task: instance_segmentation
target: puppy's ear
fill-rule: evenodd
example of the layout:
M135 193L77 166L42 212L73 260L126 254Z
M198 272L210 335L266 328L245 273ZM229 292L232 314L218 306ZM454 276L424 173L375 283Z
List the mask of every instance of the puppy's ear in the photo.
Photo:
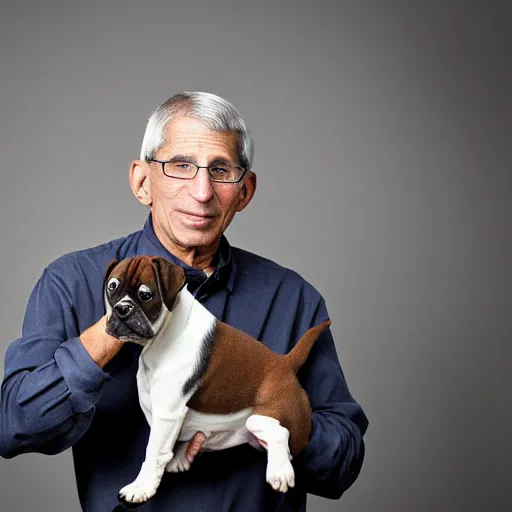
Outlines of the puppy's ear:
M186 278L183 268L175 264L170 262L166 259L161 257L152 258L152 264L154 268L158 287L163 302L169 311L172 310L177 295L181 289L185 286Z
M116 259L112 259L108 264L105 272L103 285L103 289L105 289L105 286L108 279L113 269L119 262L120 261Z

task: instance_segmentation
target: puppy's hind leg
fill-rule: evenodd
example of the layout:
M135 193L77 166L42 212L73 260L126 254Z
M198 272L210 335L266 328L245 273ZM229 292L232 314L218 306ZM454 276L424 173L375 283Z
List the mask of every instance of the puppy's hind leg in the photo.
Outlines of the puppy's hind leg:
M257 414L253 414L246 420L246 427L260 442L267 449L268 457L266 477L267 481L275 491L285 492L295 484L295 477L293 468L290 462L291 458L288 441L289 439L289 433L288 429L284 428L277 419L267 416Z

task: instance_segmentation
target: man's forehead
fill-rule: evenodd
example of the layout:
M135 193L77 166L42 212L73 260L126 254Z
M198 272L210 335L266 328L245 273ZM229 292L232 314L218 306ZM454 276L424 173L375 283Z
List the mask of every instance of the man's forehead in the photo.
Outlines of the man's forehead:
M181 153L203 150L214 151L222 151L228 153L229 156L237 151L238 136L236 132L228 131L213 130L209 128L202 122L198 120L189 118L178 118L167 126L165 133L165 142L163 146L166 150Z

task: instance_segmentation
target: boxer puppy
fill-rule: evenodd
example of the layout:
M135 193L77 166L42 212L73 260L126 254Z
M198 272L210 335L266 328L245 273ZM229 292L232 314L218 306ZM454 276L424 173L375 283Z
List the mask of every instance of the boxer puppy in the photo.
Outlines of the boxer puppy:
M145 460L136 479L119 491L119 499L129 503L143 503L155 494L165 470L173 472L184 471L191 467L186 457L186 443L198 431L204 432L206 439L203 449L218 450L245 443L267 450L267 482L277 491L285 492L294 485L294 471L290 460L307 445L311 427L311 411L309 399L297 380L296 373L306 359L316 339L331 324L328 320L308 330L288 354L278 355L250 336L216 319L185 287L185 275L182 268L161 257L140 256L110 263L105 274L104 296L107 313L106 331L120 340L142 345L137 378L140 405L150 426L150 433ZM176 441L184 441L174 453Z

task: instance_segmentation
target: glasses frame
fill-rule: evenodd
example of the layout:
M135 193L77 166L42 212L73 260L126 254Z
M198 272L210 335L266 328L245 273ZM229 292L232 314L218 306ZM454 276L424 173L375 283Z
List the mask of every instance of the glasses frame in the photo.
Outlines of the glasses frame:
M165 176L175 179L189 180L193 179L198 175L199 169L204 168L208 170L208 173L212 182L219 183L226 183L230 184L239 183L243 180L249 170L241 166L233 166L238 167L243 171L239 179L235 181L225 180L218 180L213 178L212 173L209 166L199 166L191 162L184 160L179 160L179 162L186 163L195 167L196 171L194 175L188 178L184 177L179 177L168 175L165 171L165 164L178 161L173 159L163 161L155 159L148 159L147 162L151 162L160 163L162 166L162 171ZM220 166L217 163L216 166Z

